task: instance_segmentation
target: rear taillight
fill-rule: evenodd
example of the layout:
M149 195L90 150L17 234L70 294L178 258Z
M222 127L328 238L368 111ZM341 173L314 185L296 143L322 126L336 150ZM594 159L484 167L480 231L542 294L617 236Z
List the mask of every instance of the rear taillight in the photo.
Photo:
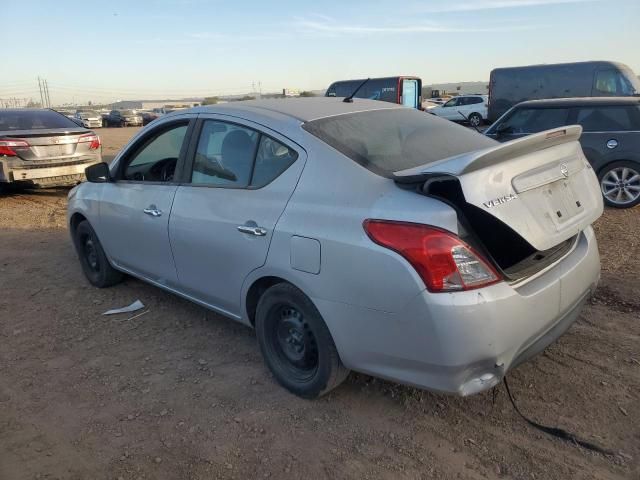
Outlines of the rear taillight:
M28 142L21 140L10 140L6 139L4 140L0 140L0 155L9 156L17 156L15 149L28 148L29 146Z
M86 143L90 142L89 148L92 149L98 149L101 145L98 135L91 133L92 134L87 134L83 135L78 139L78 143Z
M366 233L374 242L401 255L412 265L424 282L430 292L444 292L476 289L501 281L500 276L493 267L468 245L452 233L426 225L394 221L368 219L363 224Z

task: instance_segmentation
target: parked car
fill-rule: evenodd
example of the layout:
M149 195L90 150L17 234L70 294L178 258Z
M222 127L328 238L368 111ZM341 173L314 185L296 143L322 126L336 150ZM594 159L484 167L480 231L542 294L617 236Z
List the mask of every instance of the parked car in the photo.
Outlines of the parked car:
M580 127L565 127L504 144L437 117L389 103L356 99L352 104L332 97L252 101L204 107L164 116L137 134L112 162L88 168L88 181L69 192L68 224L85 276L96 287L114 285L125 272L255 328L264 360L282 386L303 397L316 397L341 384L350 369L420 387L460 395L477 393L497 385L508 370L543 350L570 326L596 286L600 269L596 240L591 225L603 212L598 182L578 143Z
M330 97L348 97L358 88L355 98L359 98L377 100L409 106L413 108L420 109L422 104L422 81L419 77L400 76L395 77L371 78L363 84L366 79L348 80L338 81L331 84L324 95ZM361 84L363 86L358 89Z
M442 105L429 109L428 112L437 116L454 121L468 121L470 125L476 127L480 126L487 117L488 95L462 95L452 98Z
M107 116L103 118L106 127L111 127L142 126L143 122L143 118L134 110L112 110Z
M488 119L492 123L514 105L527 100L576 97L631 96L640 94L640 81L629 67L621 63L605 61L588 61L571 63L536 65L495 69L490 73Z
M626 208L640 204L640 97L602 97L600 98L581 98L526 101L512 108L486 131L486 135L500 141L507 141L545 130L567 125L580 125L583 131L580 140L584 153L597 175L605 203L611 207Z
M142 121L143 126L145 126L158 118L159 115L156 114L152 112L146 111L139 111L138 114L142 117L143 123Z
M102 116L98 112L90 110L85 110L83 111L77 111L74 116L75 120L82 125L87 128L99 128L103 126Z
M70 185L80 182L84 177L85 167L101 162L101 145L99 137L92 131L78 125L67 117L55 111L46 109L0 109L0 188L9 184L33 186L47 186Z

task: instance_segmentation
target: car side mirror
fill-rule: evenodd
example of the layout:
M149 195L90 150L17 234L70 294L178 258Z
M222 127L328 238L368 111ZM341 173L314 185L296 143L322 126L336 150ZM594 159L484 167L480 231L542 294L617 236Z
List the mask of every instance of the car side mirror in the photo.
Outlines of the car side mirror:
M96 164L90 166L85 169L85 175L88 182L95 183L106 183L111 181L111 178L108 164L104 162Z

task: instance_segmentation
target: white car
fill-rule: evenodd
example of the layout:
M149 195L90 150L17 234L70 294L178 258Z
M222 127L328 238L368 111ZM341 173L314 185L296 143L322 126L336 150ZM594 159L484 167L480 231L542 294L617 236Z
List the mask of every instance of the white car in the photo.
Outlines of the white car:
M445 104L441 106L429 109L427 112L452 121L468 121L472 127L479 127L487 117L488 111L488 95L461 95L448 100Z
M73 119L87 128L99 128L103 126L102 116L98 112L91 110L86 110L82 111L77 111L73 117Z

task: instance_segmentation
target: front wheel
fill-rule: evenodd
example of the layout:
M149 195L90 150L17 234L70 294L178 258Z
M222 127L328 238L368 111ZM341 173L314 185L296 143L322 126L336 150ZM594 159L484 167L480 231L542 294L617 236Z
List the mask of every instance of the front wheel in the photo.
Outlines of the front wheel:
M640 164L630 161L617 161L607 165L600 170L598 177L605 204L615 208L630 208L640 203Z
M263 294L258 303L256 315L256 327L258 342L266 364L278 382L292 393L304 398L316 398L339 386L348 375L349 371L342 363L331 335L319 312L308 297L293 285L286 283L280 283L271 287Z
M473 127L478 127L482 124L482 120L483 120L481 115L477 113L472 113L469 117L469 124Z
M120 282L124 275L120 272L114 269L109 262L95 232L87 220L83 220L77 225L74 235L74 244L80 260L84 274L91 284L97 287L102 288L111 286Z

